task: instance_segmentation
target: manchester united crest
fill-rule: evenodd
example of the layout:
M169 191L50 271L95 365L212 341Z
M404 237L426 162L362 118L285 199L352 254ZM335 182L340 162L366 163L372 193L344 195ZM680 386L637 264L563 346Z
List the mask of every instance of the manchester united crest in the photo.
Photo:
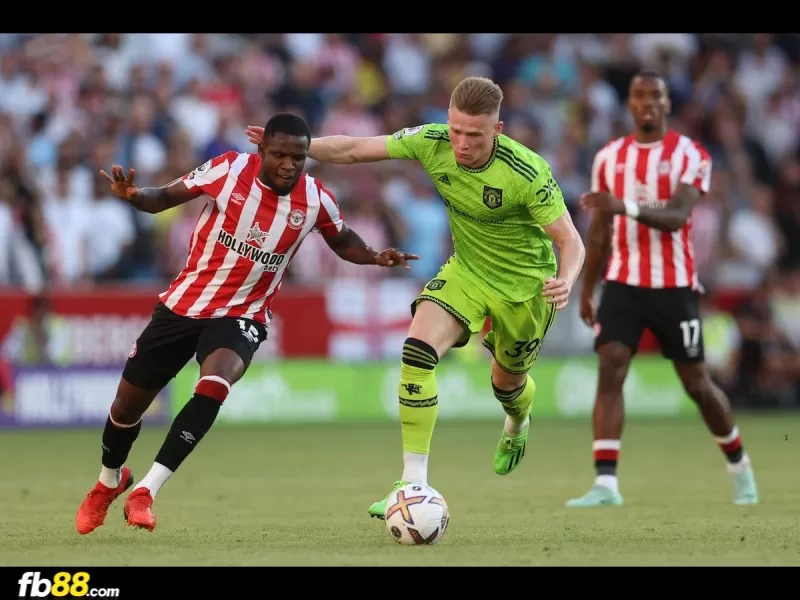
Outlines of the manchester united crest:
M493 210L499 208L502 204L503 189L490 187L485 185L483 191L483 202L488 208Z

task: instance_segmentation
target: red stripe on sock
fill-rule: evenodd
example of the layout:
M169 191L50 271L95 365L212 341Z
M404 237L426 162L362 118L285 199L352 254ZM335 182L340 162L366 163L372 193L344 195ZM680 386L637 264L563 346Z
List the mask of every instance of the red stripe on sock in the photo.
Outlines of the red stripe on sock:
M222 404L229 393L229 387L220 382L207 379L201 379L197 384L195 388L195 394L202 395L208 397Z
M734 452L740 449L742 445L741 440L738 435L734 440L728 443L723 443L719 444L719 445L724 453L729 453Z
M599 449L593 451L594 459L596 461L600 460L605 461L618 461L619 450L607 449Z

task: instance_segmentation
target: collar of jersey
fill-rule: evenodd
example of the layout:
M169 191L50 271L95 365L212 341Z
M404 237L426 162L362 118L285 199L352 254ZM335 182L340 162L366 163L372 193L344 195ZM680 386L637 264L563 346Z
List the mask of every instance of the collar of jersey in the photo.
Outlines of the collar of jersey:
M672 136L677 134L671 128L666 131L665 136L658 140L653 142L647 143L641 143L636 141L634 136L632 140L634 146L638 148L647 149L655 148L661 146Z
M494 161L499 144L499 137L496 136L494 139L492 152L488 161L482 166L477 168L473 168L467 167L462 165L456 161L457 166L461 169L467 172L472 173L479 173L484 171L488 169Z

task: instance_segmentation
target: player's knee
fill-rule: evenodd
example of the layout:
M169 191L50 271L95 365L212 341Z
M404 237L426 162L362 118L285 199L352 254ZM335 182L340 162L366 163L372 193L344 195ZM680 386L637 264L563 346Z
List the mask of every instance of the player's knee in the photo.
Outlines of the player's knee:
M120 382L117 392L110 408L109 414L113 422L121 426L130 425L137 423L148 408L157 395L157 391L151 390L147 390L134 386L124 379Z
M615 393L621 391L632 355L630 349L622 344L614 343L610 343L601 347L598 352L599 358L599 386L600 392Z
M110 407L109 415L113 423L118 426L134 425L142 416L147 407L143 407L121 400L118 395Z
M424 300L418 303L407 336L424 343L435 350L437 359L441 358L447 351L464 338L466 333L465 325L458 320L447 310L435 302L428 300Z
M403 347L401 360L404 365L429 370L434 370L439 361L439 357L437 352L433 346L419 339L412 337L408 337L405 341Z
M496 395L498 391L505 392L517 390L525 384L527 380L527 374L512 374L497 367L492 369L492 375L491 380L492 386Z
M201 395L216 401L222 405L230 392L232 384L229 380L221 376L215 375L206 375L201 377L196 385L195 390L195 395Z
M231 385L236 382L243 376L246 369L245 362L238 352L229 348L220 348L209 354L203 361L201 365L200 372L201 377L211 376L220 378L226 381Z

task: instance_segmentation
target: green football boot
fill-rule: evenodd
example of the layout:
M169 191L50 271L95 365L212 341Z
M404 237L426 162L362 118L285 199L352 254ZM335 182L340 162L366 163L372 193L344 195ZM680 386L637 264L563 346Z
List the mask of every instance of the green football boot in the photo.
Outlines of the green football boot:
M521 462L525 454L526 447L528 436L531 426L531 419L528 415L528 423L523 431L519 434L515 436L508 435L504 430L502 434L495 451L494 460L494 472L500 475L506 475L515 469Z
M371 517L385 520L385 516L388 500L392 493L410 483L411 482L400 480L394 483L391 492L383 499L375 502L368 508L368 512Z

